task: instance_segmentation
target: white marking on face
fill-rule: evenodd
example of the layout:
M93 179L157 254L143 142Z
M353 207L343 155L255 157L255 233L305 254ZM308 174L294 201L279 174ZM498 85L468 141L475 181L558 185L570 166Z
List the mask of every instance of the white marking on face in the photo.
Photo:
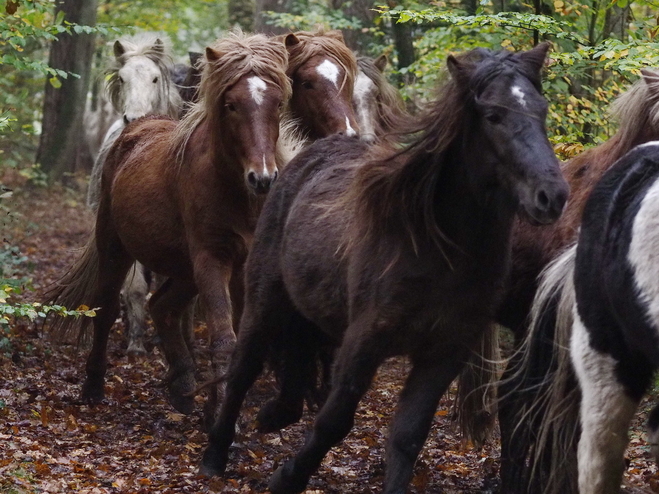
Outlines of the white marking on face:
M346 115L346 135L349 136L356 136L357 134L357 132L351 127L350 122L348 117Z
M265 152L263 155L263 173L267 178L268 174L269 176L267 168Z
M267 84L264 80L257 76L253 76L248 79L248 85L250 93L253 99L258 106L262 103L264 98L263 94L267 88Z
M649 322L659 334L659 278L657 274L659 267L659 256L656 251L659 240L659 180L656 180L648 190L640 205L632 226L632 236L628 253L628 260L633 270L637 293L641 303L645 308Z
M328 59L326 59L320 64L316 67L316 71L331 82L338 88L339 67Z
M372 95L375 88L373 81L360 70L355 81L353 96L353 103L357 119L362 135L362 139L375 138L374 118L373 114L375 110L373 107L376 102Z
M123 80L121 87L123 108L115 108L119 113L124 115L127 120L131 121L150 114L167 113L167 99L161 96L162 84L152 82L161 78L161 72L156 64L146 57L138 56L129 59L118 72L118 76Z
M518 101L522 107L526 107L527 104L525 99L525 95L521 88L518 86L513 86L511 89L512 94Z
M617 361L610 355L598 352L590 344L590 334L581 319L575 305L570 348L572 361L582 393L580 416L582 431L578 447L579 494L599 494L606 492L618 491L622 478L624 467L624 454L628 441L627 430L638 404L628 397L615 372Z

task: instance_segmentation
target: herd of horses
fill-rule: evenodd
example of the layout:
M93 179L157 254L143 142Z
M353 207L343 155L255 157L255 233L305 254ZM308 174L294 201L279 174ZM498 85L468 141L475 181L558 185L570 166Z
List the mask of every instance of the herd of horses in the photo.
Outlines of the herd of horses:
M404 354L412 363L388 435L383 493L405 493L441 396L483 356L483 345L501 324L514 332L517 348L499 384L498 410L502 441L501 493L609 493L620 489L629 423L659 364L659 288L655 274L658 262L653 243L659 236L659 128L659 74L649 70L615 103L621 129L608 141L560 165L546 134L547 103L540 89L549 44L543 42L527 52L477 50L447 57L448 76L425 111L412 117L383 73L387 59L356 58L335 30L270 37L232 33L212 44L179 74L161 37L150 35L116 41L107 86L118 117L104 139L91 178L89 199L96 212L95 228L80 258L47 296L49 303L100 308L94 319L61 319L51 324L60 336L94 327L81 398L91 404L103 400L109 332L119 314L122 288L129 314L129 352L143 352L144 305L149 288L144 272L154 272L160 280L147 305L168 364L167 398L178 411L191 413L197 388L192 321L195 299L208 326L212 376L206 410L209 436L200 471L208 476L224 474L244 397L267 364L276 374L279 394L263 406L257 418L261 431L274 432L300 419L305 402L315 395L320 410L300 452L275 472L268 487L273 494L301 493L331 447L350 433L356 408L385 358ZM659 407L650 416L650 439L659 457ZM470 392L490 384L475 381Z

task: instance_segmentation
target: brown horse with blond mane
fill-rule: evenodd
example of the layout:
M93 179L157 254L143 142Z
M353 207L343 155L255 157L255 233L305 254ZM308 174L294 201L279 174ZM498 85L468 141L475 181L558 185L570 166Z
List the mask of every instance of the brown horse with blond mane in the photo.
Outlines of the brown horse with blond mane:
M104 398L104 379L107 367L106 348L110 329L119 312L119 290L134 261L138 260L151 270L169 278L152 296L149 307L169 365L168 388L170 401L177 410L188 412L193 410L194 366L189 335L181 327L181 316L198 293L210 332L211 359L215 373L220 373L234 346L233 320L240 314L242 298L242 268L265 195L284 163L277 149L280 115L292 92L287 74L288 52L282 40L232 34L208 47L199 90L200 100L180 123L164 117L142 119L128 125L111 150L104 166L100 200L94 234L86 246L84 253L49 296L49 300L73 307L83 304L101 308L93 321L94 329L93 345L87 360L82 396L86 402L98 402ZM66 318L59 325L61 330L70 329L74 322Z

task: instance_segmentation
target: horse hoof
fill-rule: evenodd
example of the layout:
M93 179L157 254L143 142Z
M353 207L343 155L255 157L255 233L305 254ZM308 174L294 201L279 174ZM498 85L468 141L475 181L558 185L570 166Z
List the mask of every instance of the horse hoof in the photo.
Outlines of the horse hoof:
M257 430L262 433L269 433L278 431L291 424L298 422L302 416L303 409L301 404L299 405L287 406L280 401L275 399L268 402L261 408L256 418L257 426Z
M215 448L212 444L208 446L203 455L202 461L199 468L199 474L207 477L222 476L225 471L228 459L228 455L227 452L222 453Z
M135 343L131 342L128 347L127 350L127 355L131 357L136 357L143 356L147 354L147 352L145 348L142 343Z
M83 385L81 395L81 399L83 403L93 405L101 403L105 398L104 390L104 386L102 382L101 382L100 386L96 383L91 382L87 379Z
M279 467L272 477L268 485L268 488L271 492L271 494L297 494L302 492L306 489L307 482L294 479L293 464L293 459L281 467Z
M168 399L171 405L180 413L188 415L194 412L194 397L189 395L195 390L196 383L192 374L185 374L171 381L168 390Z

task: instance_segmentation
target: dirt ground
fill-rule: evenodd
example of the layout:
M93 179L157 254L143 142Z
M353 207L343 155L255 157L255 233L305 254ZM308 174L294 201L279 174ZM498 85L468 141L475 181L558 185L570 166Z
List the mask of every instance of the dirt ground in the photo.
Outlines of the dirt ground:
M271 379L262 378L248 396L240 421L241 430L232 449L226 478L208 480L197 475L197 466L207 438L201 428L201 410L204 397L199 395L197 411L189 417L176 413L165 400L162 379L167 369L156 347L144 358L130 359L126 356L121 323L114 326L109 348L110 367L106 381L106 401L92 408L79 403L80 386L84 375L84 353L71 346L54 345L39 326L22 321L12 325L7 346L0 348L0 493L67 492L94 493L206 493L264 493L272 471L299 449L314 417L308 410L300 423L274 434L258 434L254 429L254 419L261 404L275 393ZM18 266L19 275L31 277L34 290L22 295L24 300L36 300L76 257L75 248L84 245L92 224L92 216L85 206L82 193L69 188L33 189L22 187L3 204L1 231L5 244L15 246L29 259ZM346 440L330 452L309 485L308 494L380 493L383 475L385 434L408 366L404 360L390 360L382 367L372 388L358 409L354 428ZM442 399L431 433L417 463L410 493L494 493L498 486L499 449L496 435L481 451L464 444L450 420L451 396ZM650 456L642 426L649 407L645 402L632 430L624 492L659 492L659 474ZM199 345L203 348L205 332L202 324L197 329Z

